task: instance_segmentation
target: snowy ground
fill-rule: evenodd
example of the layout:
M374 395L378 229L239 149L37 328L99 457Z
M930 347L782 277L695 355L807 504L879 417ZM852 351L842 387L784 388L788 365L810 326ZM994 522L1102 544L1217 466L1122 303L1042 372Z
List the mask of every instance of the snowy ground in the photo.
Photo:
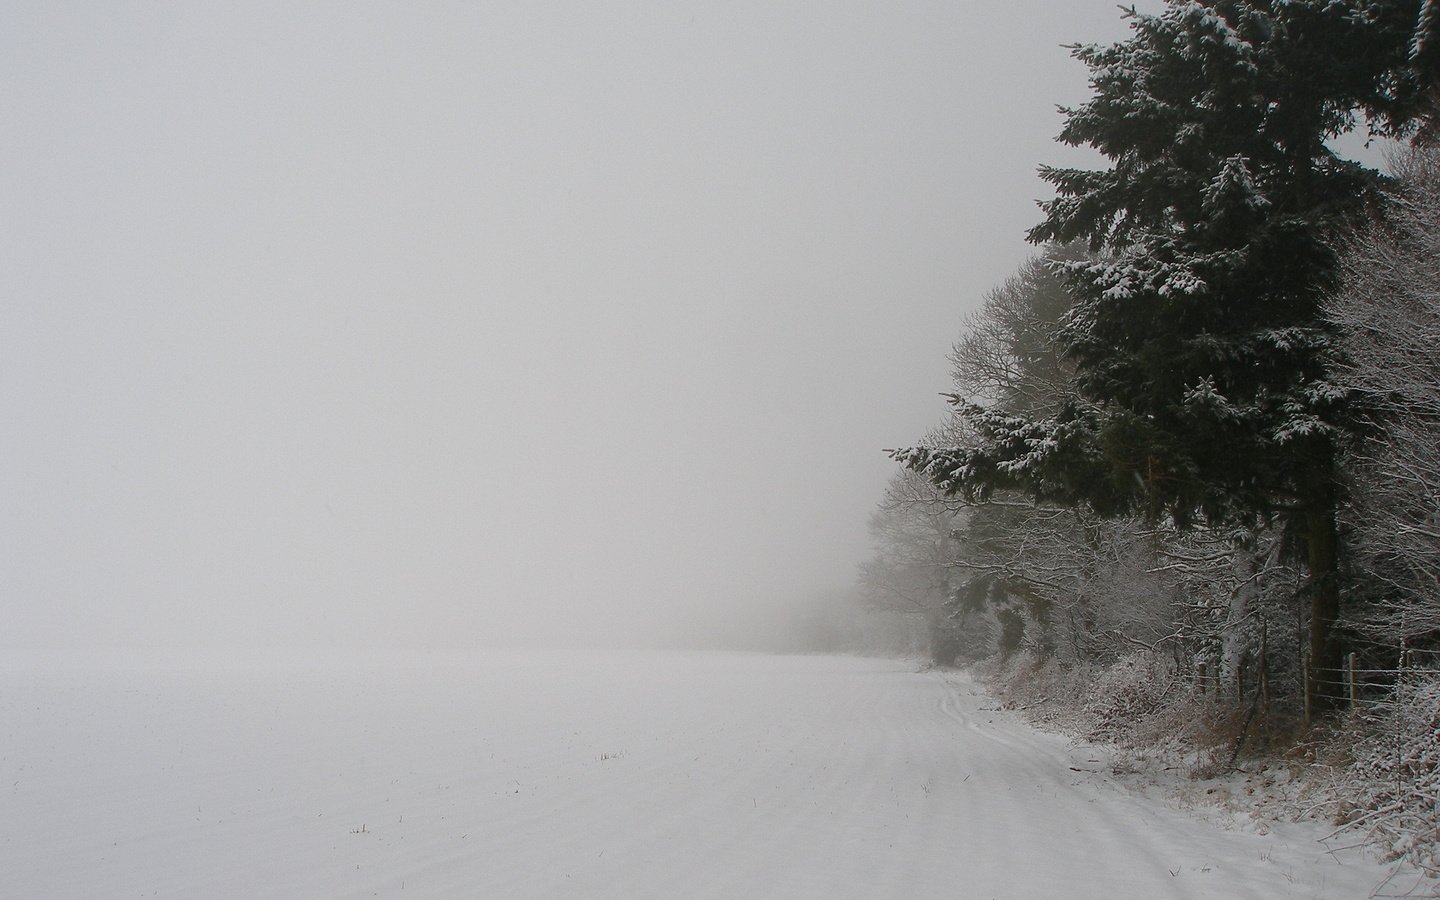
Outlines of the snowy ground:
M279 665L66 666L12 660L0 667L0 896L38 898L610 897L1181 898L1366 897L1385 871L1353 855L1327 853L1317 828L1283 826L1266 835L1223 829L1125 790L1100 773L1096 753L1034 731L1000 710L963 676L922 673L903 663L845 658L702 654L491 656Z

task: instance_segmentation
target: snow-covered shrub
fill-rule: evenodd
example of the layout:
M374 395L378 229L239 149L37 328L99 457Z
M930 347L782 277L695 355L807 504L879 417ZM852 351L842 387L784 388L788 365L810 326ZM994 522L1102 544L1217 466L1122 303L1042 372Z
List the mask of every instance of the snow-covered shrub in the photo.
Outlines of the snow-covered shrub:
M1394 690L1392 701L1382 704L1365 717L1359 740L1355 745L1353 765L1340 776L1334 792L1341 799L1340 818L1397 857L1406 857L1434 874L1440 874L1440 735L1440 672L1428 671L1407 676Z
M1137 729L1173 705L1178 698L1188 693L1179 687L1168 663L1153 653L1139 652L1124 657L1112 665L1095 673L1089 695L1083 707L1087 739L1110 742L1125 742L1136 735Z
M1081 731L1079 713L1093 673L1090 666L1063 663L1052 656L1040 657L1028 651L1015 654L1004 662L996 660L983 667L977 667L977 672L987 679L993 691L1007 707L1022 711L1033 721L1067 732Z

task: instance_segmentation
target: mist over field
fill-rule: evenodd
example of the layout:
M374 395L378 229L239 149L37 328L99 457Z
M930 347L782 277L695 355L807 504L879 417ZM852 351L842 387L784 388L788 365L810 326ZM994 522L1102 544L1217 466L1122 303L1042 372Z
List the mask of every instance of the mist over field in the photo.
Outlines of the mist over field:
M0 349L0 645L8 647L224 647L755 644L819 592L844 590L866 549L865 520L894 465L880 451L920 435L943 413L947 348L968 305L1026 255L1037 159L1055 158L1056 103L1083 97L1083 79L1061 44L1121 33L1111 3L1017 4L507 4L9 4L0 15L3 115Z

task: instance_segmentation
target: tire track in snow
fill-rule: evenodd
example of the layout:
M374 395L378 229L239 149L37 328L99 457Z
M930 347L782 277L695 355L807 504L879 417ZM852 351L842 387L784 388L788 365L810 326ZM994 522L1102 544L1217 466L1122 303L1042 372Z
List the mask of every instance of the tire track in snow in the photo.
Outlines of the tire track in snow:
M1035 731L1009 712L999 710L963 676L930 675L947 693L939 708L965 735L966 759L978 767L993 767L984 785L969 798L973 812L993 828L994 840L977 834L988 852L1005 861L999 868L1017 872L1033 871L1038 857L1052 873L1074 873L1065 896L1102 898L1115 896L1198 898L1347 897L1368 895L1379 873L1368 866L1346 870L1315 844L1287 844L1277 838L1218 830L1209 824L1133 794L1099 771L1100 765L1056 736ZM995 884L988 888L994 896L1025 896L1015 885ZM1309 829L1311 841L1319 831Z
M1302 828L1288 838L1226 832L1127 792L1102 774L1070 771L1097 767L1061 739L1033 731L994 705L963 676L917 673L904 663L832 657L785 658L738 654L637 654L591 657L503 658L419 672L381 668L294 679L229 679L224 714L208 713L217 692L159 683L130 691L56 691L43 713L16 719L5 764L39 786L15 779L0 835L0 865L15 896L517 897L906 898L1347 898L1365 896L1381 874L1378 867L1338 867ZM189 746L176 767L157 764L157 750ZM109 754L99 766L90 748L102 734ZM144 731L113 734L139 721Z

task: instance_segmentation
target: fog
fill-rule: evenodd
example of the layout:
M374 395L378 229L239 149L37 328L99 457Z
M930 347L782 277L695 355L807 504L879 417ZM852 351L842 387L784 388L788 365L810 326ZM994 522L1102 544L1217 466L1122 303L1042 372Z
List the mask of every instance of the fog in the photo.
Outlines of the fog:
M1062 122L1054 107L1086 98L1085 73L1061 44L1120 37L1124 27L1111 0L904 3L5 4L0 20L0 643L5 648L635 646L743 645L822 592L844 588L869 546L864 524L893 468L881 449L916 440L943 415L948 350L966 312L1030 253L1023 231L1037 220L1038 164L1077 161L1051 140Z

